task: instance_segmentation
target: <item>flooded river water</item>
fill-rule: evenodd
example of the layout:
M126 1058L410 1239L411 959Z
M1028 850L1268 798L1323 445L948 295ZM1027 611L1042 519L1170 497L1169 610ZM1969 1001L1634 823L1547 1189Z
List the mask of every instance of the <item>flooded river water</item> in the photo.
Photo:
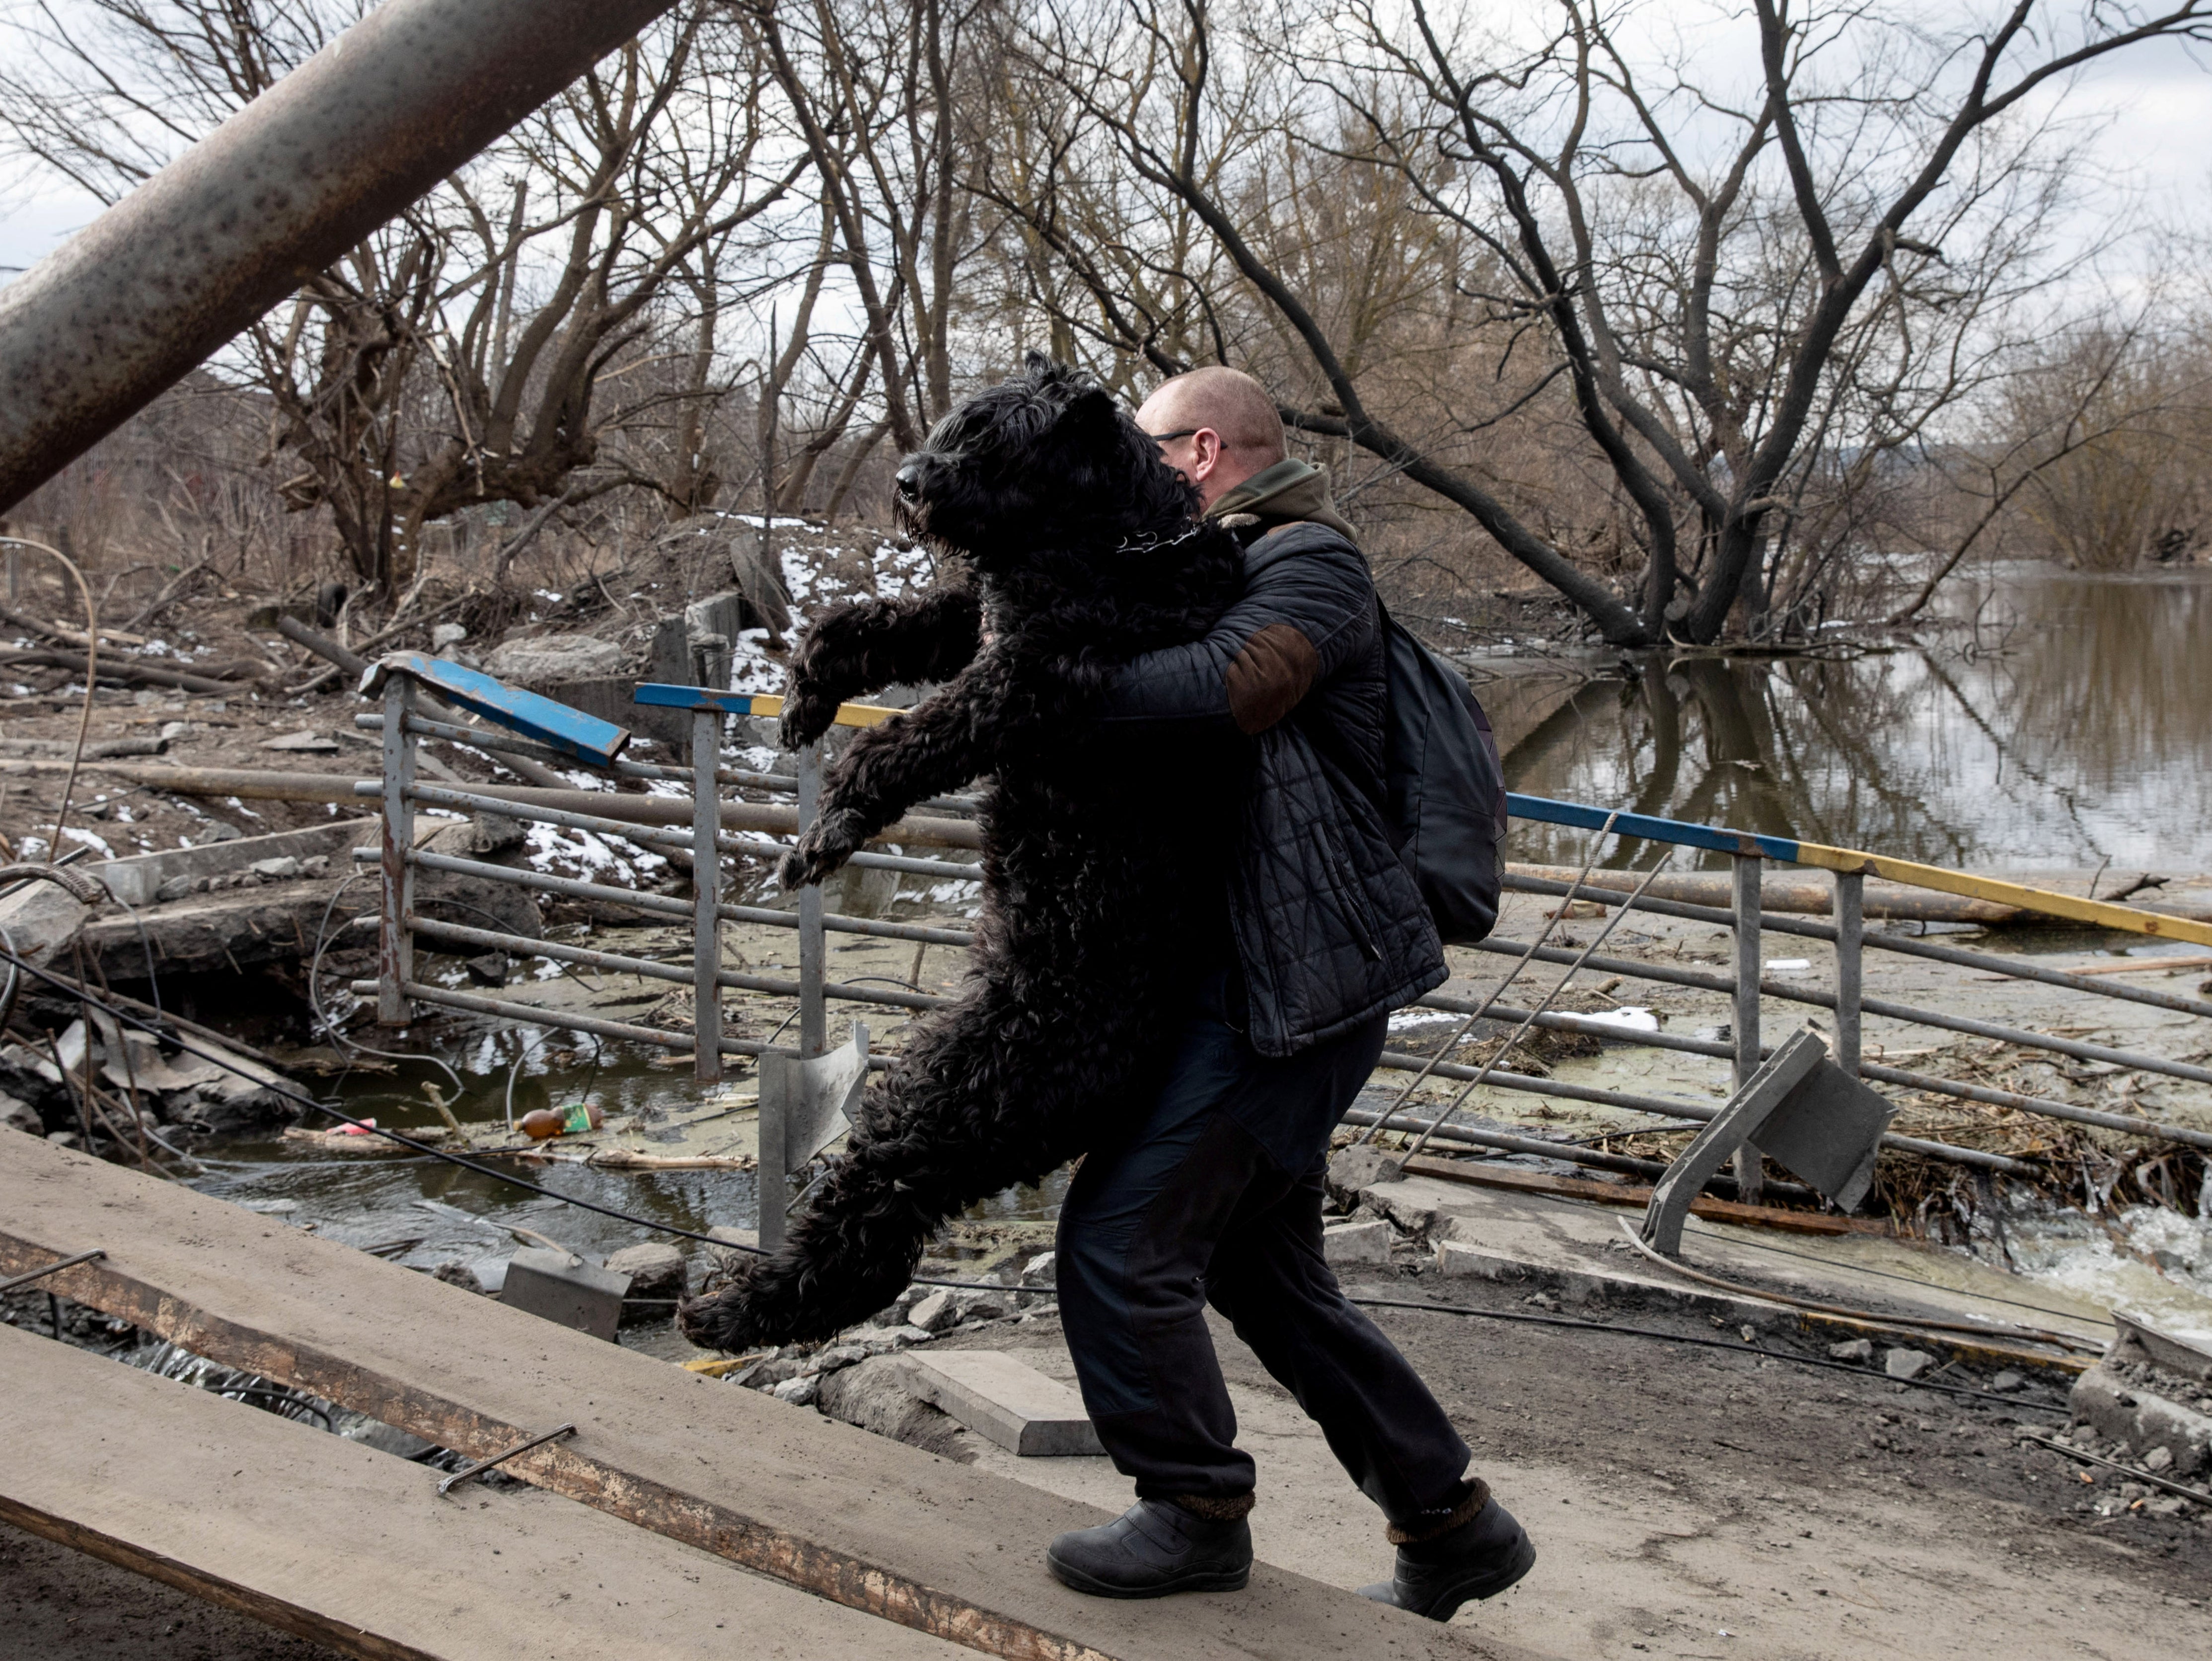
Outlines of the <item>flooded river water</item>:
M1844 644L1820 657L1653 656L1588 684L1511 748L1510 788L1528 794L1626 807L1970 869L2012 870L2212 872L2212 569L2097 577L2040 567L2004 568L1951 597L1952 628L1929 633L1926 645L1870 650ZM1516 856L1564 863L1571 839L1516 826ZM1611 856L1618 862L1646 863L1650 854L1632 845Z

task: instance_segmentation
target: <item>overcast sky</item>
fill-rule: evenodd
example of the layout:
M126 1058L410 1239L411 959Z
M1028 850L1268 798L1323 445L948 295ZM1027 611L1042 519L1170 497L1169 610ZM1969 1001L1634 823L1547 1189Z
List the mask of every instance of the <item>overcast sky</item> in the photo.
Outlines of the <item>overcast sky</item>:
M2157 221L2212 240L2212 71L2197 60L2212 61L2212 53L2199 48L2195 57L2179 43L2159 42L2118 55L2091 68L2067 94L2064 109L2073 116L2101 116L2108 123L2094 146L2098 161ZM40 257L98 211L95 201L65 187L12 180L0 194L0 283ZM1711 0L1684 0L1684 9L1711 15ZM1733 32L1741 25L1732 21L1719 26ZM2110 194L2100 193L2100 216ZM1664 15L1667 0L1652 9Z

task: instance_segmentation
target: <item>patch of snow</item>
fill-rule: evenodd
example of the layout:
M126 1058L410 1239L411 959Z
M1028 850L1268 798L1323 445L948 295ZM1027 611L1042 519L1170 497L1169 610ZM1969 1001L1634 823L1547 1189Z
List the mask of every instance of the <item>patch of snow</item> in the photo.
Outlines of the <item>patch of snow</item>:
M1616 1027L1625 1031L1651 1032L1659 1031L1660 1022L1653 1010L1642 1007L1623 1007L1613 1011L1581 1015L1580 1019Z
M1421 1010L1401 1010L1389 1017L1389 1031L1400 1031L1463 1019L1449 1013Z

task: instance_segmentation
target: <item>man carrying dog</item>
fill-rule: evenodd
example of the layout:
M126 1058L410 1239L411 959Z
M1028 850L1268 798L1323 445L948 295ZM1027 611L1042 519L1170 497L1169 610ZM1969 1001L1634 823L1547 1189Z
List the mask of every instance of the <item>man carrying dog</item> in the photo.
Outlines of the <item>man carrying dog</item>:
M1060 1214L1056 1266L1064 1327L1088 1409L1108 1453L1136 1483L1137 1504L1113 1524L1060 1536L1047 1553L1053 1573L1077 1590L1122 1598L1243 1587L1249 1574L1255 1465L1235 1446L1236 1421L1206 1323L1210 1303L1322 1429L1334 1454L1386 1517L1397 1552L1395 1577L1364 1595L1438 1620L1516 1583L1534 1561L1528 1535L1468 1468L1471 1453L1409 1363L1342 1294L1321 1252L1328 1137L1379 1059L1389 1013L1448 977L1439 938L1383 819L1384 650L1372 580L1318 468L1289 459L1274 402L1249 375L1212 367L1170 380L1139 411L1137 421L1197 492L1202 511L1245 543L1246 591L1203 642L1140 657L1121 676L1107 719L1116 725L1186 721L1244 736L1254 766L1219 939L1192 942L1207 969L1164 1087L1135 1137L1085 1160Z

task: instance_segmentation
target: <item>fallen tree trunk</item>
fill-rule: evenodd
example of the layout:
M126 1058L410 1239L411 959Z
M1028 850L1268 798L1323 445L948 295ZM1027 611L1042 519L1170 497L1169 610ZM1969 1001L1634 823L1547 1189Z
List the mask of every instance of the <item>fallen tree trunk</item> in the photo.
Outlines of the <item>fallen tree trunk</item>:
M125 684L143 684L167 686L185 691L227 696L250 690L250 686L179 671L159 668L137 660L102 657L96 679ZM58 667L84 675L88 664L85 654L53 648L14 648L0 651L0 665Z

